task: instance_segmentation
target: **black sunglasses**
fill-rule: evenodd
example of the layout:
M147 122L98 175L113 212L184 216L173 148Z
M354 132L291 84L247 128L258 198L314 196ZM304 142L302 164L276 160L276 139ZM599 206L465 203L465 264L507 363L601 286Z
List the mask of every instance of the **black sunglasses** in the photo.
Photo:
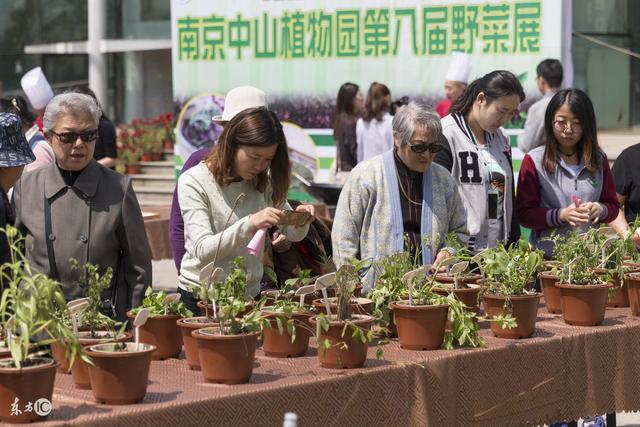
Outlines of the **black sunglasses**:
M414 153L419 154L424 153L428 151L432 154L435 154L441 151L443 148L442 144L438 142L434 143L420 144L414 144L406 143Z
M95 141L98 135L97 130L92 130L80 133L74 132L69 132L57 133L51 130L49 132L54 135L58 137L61 142L67 144L73 143L78 140L78 136L84 142L90 142Z

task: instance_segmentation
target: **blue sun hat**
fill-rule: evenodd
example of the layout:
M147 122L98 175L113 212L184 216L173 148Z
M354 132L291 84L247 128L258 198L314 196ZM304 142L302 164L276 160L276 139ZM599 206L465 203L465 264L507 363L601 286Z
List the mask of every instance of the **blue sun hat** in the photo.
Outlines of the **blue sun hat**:
M20 118L16 115L12 113L0 113L0 168L16 167L26 165L34 161L35 157L24 135Z

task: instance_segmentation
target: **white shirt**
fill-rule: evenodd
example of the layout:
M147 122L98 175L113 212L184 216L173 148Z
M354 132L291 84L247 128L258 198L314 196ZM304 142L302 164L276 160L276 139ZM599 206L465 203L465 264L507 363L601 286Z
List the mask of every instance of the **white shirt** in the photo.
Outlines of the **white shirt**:
M356 126L357 150L357 158L358 162L369 159L389 150L393 147L392 117L389 113L385 113L381 120L373 119L367 123L362 118L358 119Z

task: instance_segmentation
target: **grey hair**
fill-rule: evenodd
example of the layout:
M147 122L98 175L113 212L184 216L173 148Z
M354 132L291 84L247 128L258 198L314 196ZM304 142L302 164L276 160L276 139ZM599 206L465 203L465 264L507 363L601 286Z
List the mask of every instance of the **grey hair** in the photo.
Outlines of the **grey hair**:
M82 115L88 114L93 120L96 127L97 128L102 111L93 98L89 95L78 93L63 93L56 96L47 104L43 118L43 128L45 131L52 130L62 115L69 114L76 117Z
M393 132L398 138L400 145L405 145L411 140L417 128L422 128L428 132L426 133L438 135L442 132L442 128L440 118L433 108L416 102L412 102L399 108L393 118L392 123Z

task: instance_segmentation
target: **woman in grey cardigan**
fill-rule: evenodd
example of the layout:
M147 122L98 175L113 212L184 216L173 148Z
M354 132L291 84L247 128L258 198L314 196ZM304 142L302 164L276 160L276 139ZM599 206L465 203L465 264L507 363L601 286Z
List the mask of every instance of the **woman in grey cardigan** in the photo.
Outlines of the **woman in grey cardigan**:
M85 296L87 281L85 275L71 267L69 260L74 257L81 266L88 262L98 265L103 274L109 266L113 269L112 285L103 295L103 313L125 320L127 310L140 304L145 290L151 283L151 265L150 252L140 208L129 178L102 166L93 160L100 109L92 98L87 95L75 93L66 93L54 97L47 106L43 119L44 133L55 154L55 163L24 175L14 188L13 193L17 227L26 237L26 255L32 267L62 283L65 295L69 300Z
M393 119L394 148L359 164L353 169L343 189L339 199L332 231L333 253L335 263L338 268L350 257L375 260L391 254L407 250L414 254L420 254L423 264L438 264L445 257L456 254L453 248L444 247L444 237L453 230L464 244L467 240L466 213L455 182L449 172L441 166L432 163L436 153L442 150L440 117L431 109L413 102L398 111ZM374 269L370 269L365 282L365 290L371 289L374 279Z

